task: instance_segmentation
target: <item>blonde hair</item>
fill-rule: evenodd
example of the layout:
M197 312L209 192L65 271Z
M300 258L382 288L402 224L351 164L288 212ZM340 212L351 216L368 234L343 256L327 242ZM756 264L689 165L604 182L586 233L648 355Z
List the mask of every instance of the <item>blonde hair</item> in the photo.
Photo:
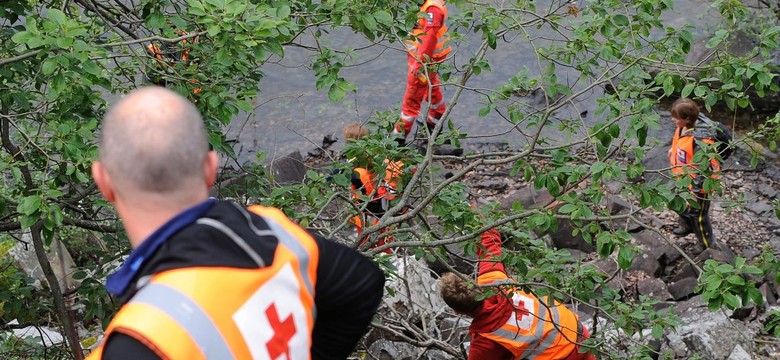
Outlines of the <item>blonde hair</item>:
M457 275L449 272L442 275L439 281L440 289L440 294L447 305L457 312L464 314L474 314L482 307L482 301L475 299L482 293L476 286L469 286L469 284Z
M347 141L351 139L356 139L367 136L369 133L368 129L358 123L351 123L345 127L344 132L344 137Z

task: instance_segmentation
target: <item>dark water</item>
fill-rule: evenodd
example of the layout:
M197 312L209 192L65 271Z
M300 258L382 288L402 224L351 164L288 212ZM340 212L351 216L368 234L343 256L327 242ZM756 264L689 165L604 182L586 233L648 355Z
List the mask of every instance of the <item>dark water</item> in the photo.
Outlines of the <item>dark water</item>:
M332 104L327 97L327 92L317 92L314 87L316 79L313 72L305 66L312 54L299 48L288 48L282 61L264 66L265 78L261 81L262 92L254 102L259 106L253 115L244 114L235 120L228 133L228 138L240 140L239 161L243 162L253 157L256 152L266 152L271 156L281 156L297 149L304 153L320 144L324 134L336 134L340 139L343 127L350 122L364 122L376 112L392 110L398 112L406 84L406 56L397 42L374 45L358 52L354 62L361 65L342 70L342 76L358 86L357 93L349 93L340 104ZM533 49L524 38L499 40L497 50L490 50L487 58L493 70L473 77L467 84L468 88L484 90L494 89L523 68L528 67L531 74L538 73L537 59ZM476 92L466 90L454 106L450 117L462 131L479 141L504 141L523 143L521 134L509 132L513 126L494 113L482 118L477 114L485 103L484 97ZM675 27L691 24L696 25L699 33L710 31L717 12L709 8L711 1L689 0L678 0L676 10L666 13L664 22ZM585 94L557 115L567 118L584 112L594 113L596 101L602 94L598 88ZM327 45L339 49L358 48L370 45L362 36L345 31L335 31L327 39ZM469 33L450 61L459 66L465 64L481 43L479 37ZM577 74L562 71L557 75L562 81L575 82ZM445 86L444 96L447 101L455 91L454 85ZM551 30L542 28L536 35L555 35ZM582 121L586 123L594 121L587 116ZM459 80L461 75L457 74L450 81ZM341 147L341 141L334 146Z

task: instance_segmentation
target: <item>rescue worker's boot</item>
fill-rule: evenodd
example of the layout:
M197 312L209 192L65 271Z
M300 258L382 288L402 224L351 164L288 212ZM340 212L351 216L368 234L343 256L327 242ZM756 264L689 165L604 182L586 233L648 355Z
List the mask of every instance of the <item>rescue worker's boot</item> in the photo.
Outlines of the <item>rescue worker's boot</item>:
M683 237L693 232L693 231L687 221L683 216L679 216L678 219L678 227L672 230L673 234L679 237Z

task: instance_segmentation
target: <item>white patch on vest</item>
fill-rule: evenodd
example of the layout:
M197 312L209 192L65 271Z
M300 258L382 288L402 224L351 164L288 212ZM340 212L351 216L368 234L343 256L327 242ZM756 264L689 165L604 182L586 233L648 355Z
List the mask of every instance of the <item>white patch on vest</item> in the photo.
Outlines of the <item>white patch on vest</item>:
M425 19L427 24L431 25L433 24L434 16L432 12L426 12L425 15Z
M524 295L517 293L516 292L512 298L513 304L516 310L512 312L507 322L506 323L524 330L531 330L535 316L535 305L533 299ZM518 309L522 309L524 308L529 312L523 316L521 320L517 320Z
M681 164L687 164L687 152L684 150L680 148L677 149L677 154L678 162Z
M253 359L274 360L310 359L310 348L306 309L299 297L300 287L290 263L284 265L278 273L271 278L252 295L233 315L233 319L245 340ZM275 306L279 319L283 320L292 316L296 331L287 344L289 348L289 359L283 354L274 359L270 355L266 344L274 337L274 331L266 314L271 305Z

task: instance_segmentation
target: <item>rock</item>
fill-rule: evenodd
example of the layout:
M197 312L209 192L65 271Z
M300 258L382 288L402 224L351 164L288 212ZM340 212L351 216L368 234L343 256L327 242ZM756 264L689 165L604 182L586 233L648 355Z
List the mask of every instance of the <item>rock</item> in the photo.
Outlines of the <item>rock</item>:
M617 215L626 215L631 213L636 208L632 204L624 200L618 196L609 196L607 200L607 205L610 211L610 215L616 216ZM610 229L617 230L624 230L630 233L639 231L643 227L637 223L626 218L617 218L607 221L607 225Z
M752 212L760 215L764 213L774 209L774 207L770 203L766 201L761 200L759 201L752 202L746 205L746 209Z
M759 291L762 293L764 301L767 305L775 305L777 302L777 297L769 283L764 282L759 288Z
M668 150L671 145L673 130L668 132L668 135L658 145L647 152L641 162L645 169L645 172L643 176L645 182L659 181L662 183L666 183L667 179L660 174L658 170L668 169L669 165Z
M688 297L693 294L698 283L697 279L694 277L688 277L672 283L668 285L668 290L671 295L673 300L677 301Z
M750 317L752 318L751 314L756 310L756 309L755 305L751 304L751 305L738 308L734 310L730 316L730 318L738 320L744 320L749 318Z
M654 257L647 253L641 253L643 254L636 255L632 261L632 264L628 271L641 271L653 277L659 277L661 273L662 269L660 264Z
M762 183L757 189L760 194L770 199L774 199L777 195L777 191L770 185L765 183Z
M423 348L417 347L405 342L399 342L380 339L372 344L369 348L368 353L374 358L382 360L410 360L414 359L427 360L436 360L440 359L447 360L456 358L440 350L435 349Z
M395 292L392 296L388 294L384 297L383 302L400 313L414 316L433 315L438 313L447 306L439 295L438 281L432 276L432 272L424 262L416 259L412 256L400 256L391 261L396 268L398 276L388 280L385 286Z
M598 259L591 262L590 261L590 265L594 266L606 275L611 276L614 272L618 270L618 264L614 259L610 258L604 259Z
M737 344L732 351L727 360L752 360L753 358L741 345Z
M502 180L495 180L493 181L488 181L477 185L478 188L483 188L491 190L500 191L501 191L505 190L508 186L507 182L506 182Z
M729 319L721 312L710 312L706 309L696 308L681 316L681 324L677 328L675 333L666 334L671 348L684 347L693 354L697 354L701 359L726 359L731 353L735 346L739 344L743 347L750 347L757 330L747 326L742 322Z
M530 184L508 195L504 198L499 200L501 210L511 210L513 203L518 202L525 208L536 208L548 205L554 201L554 199L546 190L538 191L534 189Z
M581 232L576 235L572 235L574 228L571 222L565 219L558 219L558 226L557 230L548 233L555 247L559 249L574 249L589 253L595 251L595 246L589 243L582 237Z
M306 171L303 158L300 152L296 150L284 156L272 160L269 167L270 171L273 176L276 183L282 185L286 185L302 183L305 177Z
M59 282L60 290L66 292L78 286L78 282L71 276L78 270L69 252L60 239L55 238L51 243L47 250L47 255L53 271ZM25 231L22 235L22 242L17 243L9 252L9 255L13 257L22 271L29 276L37 280L34 285L36 288L41 289L41 284L47 281L36 256L32 243L32 238L29 231Z
M14 336L21 339L28 339L25 341L30 341L46 347L50 347L59 344L64 343L65 341L64 337L57 331L51 328L43 326L27 326L27 327L11 330ZM17 320L13 320L8 323L11 325L18 325Z
M449 343L449 344L457 347L465 341L468 335L468 329L471 323L470 319L457 317L447 317L442 320L439 326L441 333L441 339Z
M672 298L672 296L668 290L666 284L662 280L655 278L647 278L640 280L637 284L637 290L639 294L654 298L660 301L664 301Z

